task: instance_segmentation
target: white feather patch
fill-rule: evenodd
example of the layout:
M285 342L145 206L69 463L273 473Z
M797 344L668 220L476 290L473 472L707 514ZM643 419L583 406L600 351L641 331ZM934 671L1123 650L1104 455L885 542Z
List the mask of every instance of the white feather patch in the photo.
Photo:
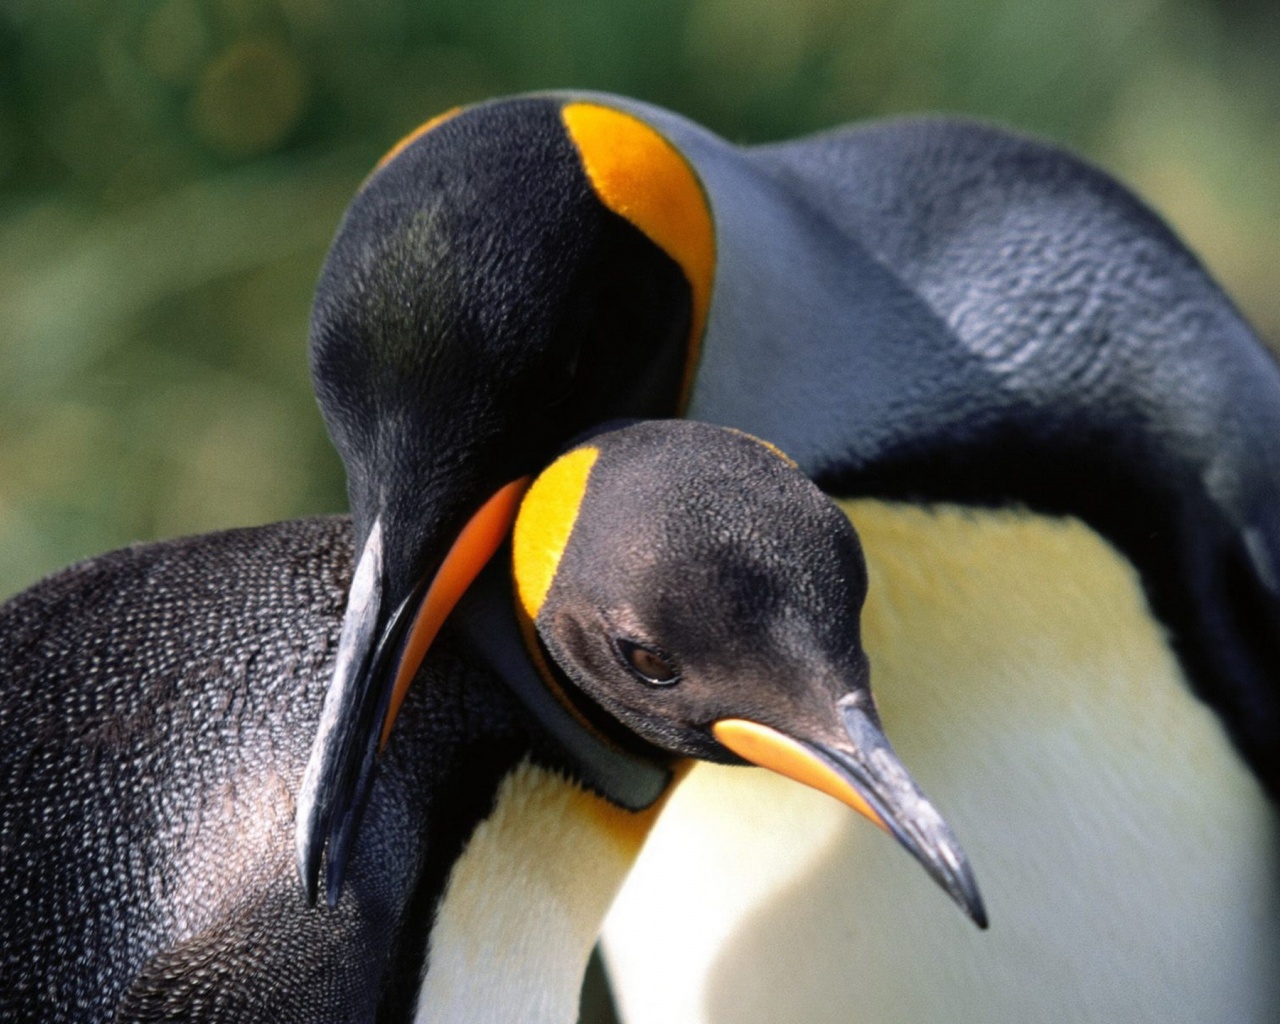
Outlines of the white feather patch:
M452 872L431 933L429 965L418 997L416 1024L572 1024L577 1019L579 992L587 961L608 907L640 849L653 815L623 812L558 775L524 762L503 781L492 815L479 824Z
M863 502L846 506L867 549L871 587L862 630L885 728L906 765L950 822L971 858L991 916L991 931L980 934L895 844L836 803L755 770L700 766L675 794L608 921L605 950L627 1024L835 1024L905 1022L909 1024L1265 1021L1280 1003L1280 901L1274 809L1231 747L1211 710L1192 697L1127 563L1081 523L1019 514L920 509Z

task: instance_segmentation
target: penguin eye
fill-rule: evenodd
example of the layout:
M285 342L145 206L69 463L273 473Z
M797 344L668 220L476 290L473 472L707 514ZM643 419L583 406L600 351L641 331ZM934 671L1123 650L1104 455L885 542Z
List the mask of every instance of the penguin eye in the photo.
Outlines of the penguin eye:
M614 640L615 650L625 667L644 682L654 685L666 686L679 682L679 675L675 668L665 659L650 649L630 640L619 637Z

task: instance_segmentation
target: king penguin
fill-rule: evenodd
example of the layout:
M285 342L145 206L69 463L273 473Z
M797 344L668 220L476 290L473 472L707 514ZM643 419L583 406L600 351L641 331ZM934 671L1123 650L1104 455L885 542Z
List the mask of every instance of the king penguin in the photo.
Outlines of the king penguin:
M329 898L336 898L389 721L447 606L468 586L492 545L453 542L486 523L497 545L510 518L507 482L534 470L575 430L607 416L680 414L745 430L780 446L873 536L870 654L888 667L883 688L919 731L907 739L937 759L931 776L989 823L979 840L1019 831L998 853L1009 889L993 893L999 948L959 937L925 945L909 927L883 948L870 929L856 949L889 948L900 965L927 949L950 981L925 985L906 968L856 979L864 1001L886 1019L1267 1019L1276 998L1275 796L1280 788L1280 372L1232 304L1166 225L1114 180L1061 150L984 125L929 118L852 127L789 143L743 149L670 112L616 97L550 93L451 111L408 138L366 182L343 223L321 280L312 335L313 372L329 428L347 463L363 584L350 595L335 674L300 798L297 850L305 888L314 893L327 844ZM625 1011L634 1022L680 1020L651 999L666 987L695 1020L779 1020L812 1006L811 1019L843 1019L849 974L842 947L828 971L792 970L789 985L752 966L785 948L806 959L796 913L849 934L847 873L823 868L862 857L803 808L766 826L789 842L748 893L714 848L702 861L732 894L719 902L657 880L636 890L650 918L621 915L608 944ZM713 940L668 979L666 970L698 929ZM699 811L730 806L709 792ZM457 550L464 572L441 572ZM733 807L778 803L773 793Z
M70 568L0 609L3 864L10 893L0 918L1 1008L5 1020L320 1022L391 1020L572 1024L586 960L608 905L685 759L760 764L836 797L897 839L977 924L986 917L968 861L948 827L909 777L881 731L857 627L867 579L857 536L845 516L777 450L738 432L678 420L609 429L570 449L537 478L522 502L512 542L471 588L399 716L337 907L309 908L297 890L291 855L291 795L303 768L335 645L351 563L351 526L343 519L309 520L130 549Z

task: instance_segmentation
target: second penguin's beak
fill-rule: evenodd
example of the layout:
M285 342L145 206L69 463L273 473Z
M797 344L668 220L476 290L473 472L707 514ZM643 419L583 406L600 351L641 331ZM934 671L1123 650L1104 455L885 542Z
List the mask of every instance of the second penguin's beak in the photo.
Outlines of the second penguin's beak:
M425 579L394 609L386 609L382 593L386 578L381 521L375 521L355 569L331 681L298 798L295 833L298 870L308 902L314 902L323 855L327 845L326 897L331 906L337 904L345 868L372 785L377 757L388 741L396 716L430 646L450 612L507 536L529 480L526 476L502 487L471 516L434 572Z
M968 860L948 825L907 772L875 719L854 695L836 705L844 734L836 742L793 737L770 726L743 719L721 719L711 729L717 742L748 762L776 772L832 796L861 813L893 837L922 864L927 872L980 928L987 928L987 915Z

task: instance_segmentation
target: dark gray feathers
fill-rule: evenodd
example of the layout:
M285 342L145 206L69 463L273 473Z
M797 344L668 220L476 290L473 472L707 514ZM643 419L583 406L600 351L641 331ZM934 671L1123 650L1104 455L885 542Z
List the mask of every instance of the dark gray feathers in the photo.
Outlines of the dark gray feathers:
M324 1022L372 1020L378 1008L403 1015L421 969L430 914L448 864L492 797L493 778L519 753L522 738L490 678L460 662L444 637L435 675L416 687L384 762L347 889L336 910L306 908L293 865L293 803L331 667L351 563L349 521L337 518L288 523L123 550L75 566L37 585L0 609L0 867L6 894L0 905L0 1020L47 1022L150 1021Z

